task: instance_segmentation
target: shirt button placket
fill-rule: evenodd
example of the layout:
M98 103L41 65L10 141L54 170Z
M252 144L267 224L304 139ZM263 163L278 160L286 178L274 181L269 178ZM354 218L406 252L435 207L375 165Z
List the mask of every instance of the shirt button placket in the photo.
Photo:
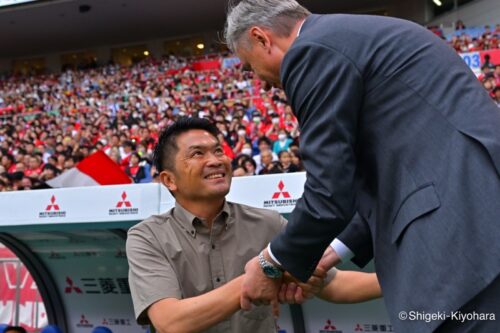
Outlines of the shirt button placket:
M211 277L215 288L216 288L222 285L226 282L225 279L224 268L222 254L219 248L215 242L212 242L210 251L209 256L211 272L212 276Z

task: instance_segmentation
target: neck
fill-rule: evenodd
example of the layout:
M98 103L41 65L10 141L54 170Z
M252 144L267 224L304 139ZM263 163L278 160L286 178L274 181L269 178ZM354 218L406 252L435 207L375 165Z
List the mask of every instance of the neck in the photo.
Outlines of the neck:
M279 38L275 41L278 47L282 52L284 54L286 53L297 37L297 35L303 23L306 19L305 18L297 21L293 28L289 36L284 38Z
M225 202L225 198L205 201L199 201L187 200L185 201L179 198L177 200L180 205L185 209L195 216L204 220L210 229L215 218L221 211Z

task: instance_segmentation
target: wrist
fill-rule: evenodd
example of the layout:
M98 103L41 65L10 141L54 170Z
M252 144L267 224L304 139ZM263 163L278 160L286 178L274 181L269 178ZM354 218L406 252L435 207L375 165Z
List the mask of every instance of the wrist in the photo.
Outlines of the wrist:
M276 264L272 260L266 250L264 250L258 255L258 260L260 267L262 270L265 276L272 279L281 279L283 276L283 269Z
M265 259L274 265L283 270L284 270L283 266L278 262L277 261L271 254L268 249L269 249L269 246L262 251L262 253Z

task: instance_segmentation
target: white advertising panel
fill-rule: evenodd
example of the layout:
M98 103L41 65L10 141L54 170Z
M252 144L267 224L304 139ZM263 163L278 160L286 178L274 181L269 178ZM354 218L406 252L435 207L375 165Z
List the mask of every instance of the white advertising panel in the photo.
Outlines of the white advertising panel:
M144 184L139 186L135 185L104 186L31 191L27 192L18 192L0 193L0 209L3 213L0 217L0 225L18 225L64 223L96 222L105 221L109 222L118 221L141 220L158 212L159 194L158 184Z

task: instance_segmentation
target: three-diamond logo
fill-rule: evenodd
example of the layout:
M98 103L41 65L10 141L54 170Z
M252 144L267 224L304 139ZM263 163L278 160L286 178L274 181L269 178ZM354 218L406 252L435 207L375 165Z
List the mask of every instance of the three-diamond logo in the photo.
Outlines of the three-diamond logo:
M57 204L55 195L51 195L50 201L43 212L39 212L39 218L47 218L62 217L66 217L66 212L61 210L59 204Z
M60 210L59 206L56 202L56 199L54 195L53 194L50 200L51 203L49 204L45 210L47 211L51 211L53 208L55 212Z
M326 324L323 329L318 332L323 333L342 333L342 331L338 330L337 329L333 324L331 320L329 319L327 319Z
M117 203L116 208L121 208L123 206L128 207L132 207L131 202L126 200L127 199L127 195L125 191L124 191L121 196L122 200Z
M290 192L284 191L284 189L285 185L284 185L283 181L280 181L278 185L278 187L279 191L274 193L272 197L272 199L279 199L279 198L282 194L283 198L289 198L291 197L289 193Z
M138 208L134 208L132 203L128 198L126 191L123 191L121 195L121 200L119 200L116 204L114 208L109 209L109 214L110 216L121 215L137 215L139 211L139 209Z
M297 201L297 199L293 199L290 193L286 190L285 189L285 184L281 179L277 185L277 187L278 191L274 192L273 191L272 199L270 200L265 200L263 206L266 208L274 208L279 207L290 206L292 207L296 205Z
M66 282L65 293L68 294L74 292L77 294L82 294L82 290L77 286L75 285L73 281L70 277L66 277Z
M78 321L80 322L75 325L78 327L92 328L94 325L90 323L88 319L87 320L84 314L81 314L80 320Z

